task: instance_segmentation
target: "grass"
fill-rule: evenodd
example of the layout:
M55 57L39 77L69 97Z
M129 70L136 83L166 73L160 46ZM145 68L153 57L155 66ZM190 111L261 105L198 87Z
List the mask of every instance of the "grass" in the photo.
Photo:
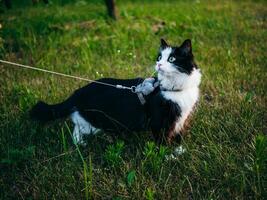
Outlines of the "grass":
M0 25L0 58L7 60L74 75L82 76L94 79L102 77L111 77L130 78L138 76L146 77L152 74L160 38L163 37L172 44L180 44L185 38L191 38L196 59L203 73L201 88L201 98L188 134L182 142L188 150L176 160L165 160L164 156L173 150L174 146L167 146L156 147L149 133L108 135L104 133L88 138L88 147L82 148L74 145L70 136L71 122L58 121L45 126L29 121L28 110L40 99L54 103L66 98L71 92L86 83L0 64L0 199L7 199L192 199L264 199L267 195L267 177L266 100L267 77L266 66L267 38L266 23L267 4L263 1L187 1L119 1L118 2L120 17L119 22L113 22L106 17L105 7L100 2L74 1L53 1L52 5L39 4L32 7L28 1L22 5L16 0L12 10L1 8Z

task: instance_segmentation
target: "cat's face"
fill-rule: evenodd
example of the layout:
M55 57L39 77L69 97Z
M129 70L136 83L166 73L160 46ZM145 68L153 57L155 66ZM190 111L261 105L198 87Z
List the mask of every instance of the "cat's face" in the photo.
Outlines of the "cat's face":
M194 63L192 51L191 42L189 39L184 41L182 45L178 47L170 46L162 39L161 40L161 45L159 54L157 58L156 66L155 67L157 72L162 75L169 76L173 75L175 73L176 75L181 74L186 75L190 75L194 68L197 68L196 64Z

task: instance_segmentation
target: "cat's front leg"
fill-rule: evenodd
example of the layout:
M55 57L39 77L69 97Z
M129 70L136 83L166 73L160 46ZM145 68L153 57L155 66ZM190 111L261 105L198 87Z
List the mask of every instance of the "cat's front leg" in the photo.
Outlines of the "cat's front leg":
M164 137L165 139L164 134L162 131L158 130L152 130L152 134L156 144L160 144L164 143L165 140Z
M153 118L152 122L151 123L152 133L156 143L159 144L170 144L174 141L179 138L180 134L175 131L175 122L169 127L163 126L164 123L160 123L164 120L160 119L162 118L160 117L156 118ZM160 116L159 114L158 116Z
M167 135L167 143L170 144L175 143L180 144L182 139L182 135L180 133L174 132L169 132Z
M180 144L182 139L182 137L180 133L177 133L173 131L166 131L168 132L161 131L157 131L159 130L155 131L155 129L153 132L152 130L153 137L156 143L159 144L167 144L169 145L173 143Z
M169 144L173 143L177 143L180 144L181 142L182 136L180 132L177 132L175 126L176 128L176 124L174 121L171 126L168 129L167 134L166 132L167 143Z

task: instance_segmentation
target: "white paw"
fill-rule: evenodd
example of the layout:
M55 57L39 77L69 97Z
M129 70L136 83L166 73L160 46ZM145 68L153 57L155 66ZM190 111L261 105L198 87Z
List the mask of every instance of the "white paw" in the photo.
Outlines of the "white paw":
M75 145L87 146L86 145L86 143L83 139L83 135L80 131L79 127L77 126L75 126L73 133L73 141Z
M186 150L181 144L180 146L176 147L173 153L173 154L177 156L181 155L186 152Z
M178 157L187 151L186 150L181 144L180 146L176 147L173 152L174 153L172 153L169 155L167 155L165 156L166 160L176 160L180 159Z
M75 145L86 146L87 144L82 137L78 137L74 136L73 139L73 141Z

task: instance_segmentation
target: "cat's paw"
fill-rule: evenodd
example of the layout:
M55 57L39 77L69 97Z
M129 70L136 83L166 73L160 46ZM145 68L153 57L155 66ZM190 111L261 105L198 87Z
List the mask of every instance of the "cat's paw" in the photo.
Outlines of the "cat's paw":
M176 147L173 153L173 154L177 156L181 155L186 152L186 150L181 144L180 146Z
M186 151L186 149L181 145L177 147L176 147L173 152L173 153L170 154L165 156L165 158L167 161L172 160L174 161L179 159L179 156L185 153Z
M78 128L76 127L78 126L75 126L73 134L73 141L75 145L84 146L88 145L87 144L84 140L83 138L83 134L81 133L80 132Z
M75 139L73 140L75 145L82 146L83 147L87 146L87 142L83 139L79 139L77 140Z

